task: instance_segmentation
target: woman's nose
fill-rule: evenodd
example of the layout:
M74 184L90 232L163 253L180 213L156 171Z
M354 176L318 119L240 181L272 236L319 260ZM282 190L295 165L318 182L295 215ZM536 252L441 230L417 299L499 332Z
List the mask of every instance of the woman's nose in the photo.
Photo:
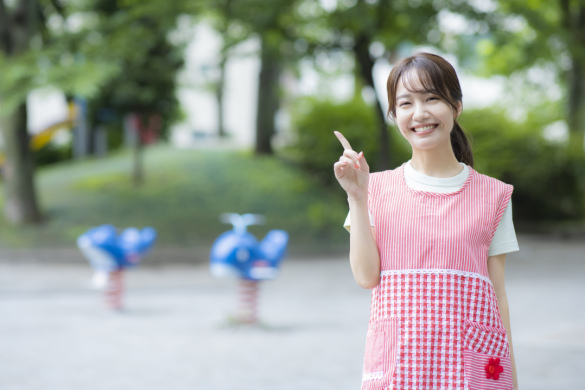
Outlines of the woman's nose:
M414 106L414 110L413 119L417 121L423 120L424 119L428 117L428 113L426 110L425 106L422 104L415 104Z

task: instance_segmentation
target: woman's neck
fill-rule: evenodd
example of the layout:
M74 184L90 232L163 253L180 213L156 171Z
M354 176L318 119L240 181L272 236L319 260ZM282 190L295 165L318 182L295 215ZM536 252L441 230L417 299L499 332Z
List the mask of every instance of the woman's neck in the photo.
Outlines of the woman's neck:
M447 178L455 176L461 172L463 168L462 167L457 160L453 152L452 148L444 149L437 148L425 150L414 149L412 158L411 165L416 171L428 176L442 178Z

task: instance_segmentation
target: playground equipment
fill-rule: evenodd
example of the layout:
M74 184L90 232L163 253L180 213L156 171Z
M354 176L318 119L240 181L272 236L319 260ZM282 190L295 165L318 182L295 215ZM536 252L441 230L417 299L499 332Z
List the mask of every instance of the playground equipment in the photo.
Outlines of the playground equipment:
M247 232L247 227L256 224L263 224L265 220L264 216L251 214L238 214L228 213L221 215L221 222L233 224L233 230L225 232L218 237L211 248L210 259L210 269L212 276L220 278L236 278L240 279L239 300L239 309L233 321L240 324L256 324L258 320L257 312L259 281L275 279L278 274L280 264L284 257L288 241L288 233L282 230L271 230L260 243L251 233Z
M105 305L109 310L123 310L124 280L124 272L126 268L137 266L153 245L157 235L156 230L150 226L141 230L132 227L124 230L118 235L115 227L111 225L103 225L88 230L77 239L77 245L95 271L93 282L95 287L104 291L105 297Z
M61 130L72 131L79 114L75 102L72 101L68 103L68 113L67 118L51 125L41 131L30 138L29 145L30 150L36 151L42 148L53 139L54 135ZM0 153L0 167L4 166L5 158L4 153Z
M72 129L78 116L78 110L74 101L68 103L68 115L66 119L62 121L53 124L49 126L43 130L32 137L30 141L30 149L34 151L39 150L52 140L53 136L61 129L70 130Z

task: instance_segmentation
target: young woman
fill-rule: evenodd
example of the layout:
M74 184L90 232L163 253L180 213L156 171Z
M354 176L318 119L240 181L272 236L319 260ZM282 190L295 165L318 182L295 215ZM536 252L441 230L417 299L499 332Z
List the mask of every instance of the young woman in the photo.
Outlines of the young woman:
M342 134L335 132L345 150L334 168L336 178L347 193L350 210L345 226L350 232L350 264L357 283L363 288L372 289L371 313L367 334L362 383L362 390L463 389L467 390L518 389L504 276L506 253L519 250L512 222L511 199L513 186L474 171L472 152L467 139L457 120L462 110L462 93L455 69L442 57L427 53L418 53L397 63L391 72L387 83L389 110L401 133L412 146L412 159L393 170L371 173L363 153L356 153Z

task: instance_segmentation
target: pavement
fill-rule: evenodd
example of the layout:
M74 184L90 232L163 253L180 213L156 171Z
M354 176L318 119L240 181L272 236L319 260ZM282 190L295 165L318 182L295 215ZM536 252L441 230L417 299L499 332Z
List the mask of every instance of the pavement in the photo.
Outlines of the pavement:
M353 280L346 255L286 259L279 279L261 284L259 312L262 326L232 326L227 320L237 306L237 281L211 279L206 262L151 262L126 273L126 311L114 314L102 308L103 294L90 288L91 270L85 261L60 261L58 251L51 262L51 251L46 251L41 261L0 252L0 390L155 390L246 390L359 389L369 310L370 291L359 288ZM508 255L506 277L511 316L513 342L521 390L585 390L585 242L519 236L521 251Z

